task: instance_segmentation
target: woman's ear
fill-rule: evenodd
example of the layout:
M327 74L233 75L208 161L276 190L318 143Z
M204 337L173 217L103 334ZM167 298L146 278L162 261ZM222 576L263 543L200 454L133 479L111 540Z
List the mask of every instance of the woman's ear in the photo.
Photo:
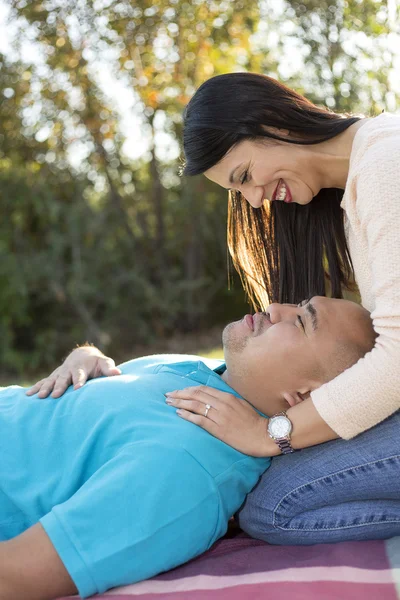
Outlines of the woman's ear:
M282 138L286 138L290 136L290 131L286 129L284 129L273 127L267 126L263 126L263 129L269 133L276 135ZM275 140L269 140L272 142Z
M280 136L284 137L288 137L290 135L290 131L286 129L277 128L277 131Z

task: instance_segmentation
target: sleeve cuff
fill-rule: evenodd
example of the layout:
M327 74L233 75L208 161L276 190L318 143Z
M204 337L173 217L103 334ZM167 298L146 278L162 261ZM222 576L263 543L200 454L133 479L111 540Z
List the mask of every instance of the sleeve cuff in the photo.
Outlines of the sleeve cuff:
M86 565L67 534L64 528L54 513L50 512L39 520L45 530L69 574L76 586L81 597L86 598L98 592L97 587L90 574Z

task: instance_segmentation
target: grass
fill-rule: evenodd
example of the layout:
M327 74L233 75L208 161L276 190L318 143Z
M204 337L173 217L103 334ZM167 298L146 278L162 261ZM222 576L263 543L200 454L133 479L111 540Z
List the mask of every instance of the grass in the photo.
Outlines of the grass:
M223 348L221 347L217 347L204 351L199 351L195 353L199 355L206 358L211 358L222 359L222 361L224 357L223 352Z

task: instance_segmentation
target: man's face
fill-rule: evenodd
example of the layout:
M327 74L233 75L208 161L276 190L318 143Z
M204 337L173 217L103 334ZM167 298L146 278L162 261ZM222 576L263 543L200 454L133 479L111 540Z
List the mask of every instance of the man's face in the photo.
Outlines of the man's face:
M227 380L232 387L261 411L270 414L289 407L290 402L287 398L301 398L320 386L331 378L326 374L331 371L332 361L341 360L341 354L355 347L364 348L366 352L371 349L375 337L368 311L353 302L316 296L298 306L289 304L271 304L266 312L247 315L241 320L231 323L224 329L223 336L224 351L227 368Z

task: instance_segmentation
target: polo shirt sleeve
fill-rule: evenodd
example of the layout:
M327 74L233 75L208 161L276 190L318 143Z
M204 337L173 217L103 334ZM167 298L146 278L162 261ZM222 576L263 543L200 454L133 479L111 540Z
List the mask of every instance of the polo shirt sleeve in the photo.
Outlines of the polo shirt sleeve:
M224 533L225 525L220 518L218 490L212 477L186 450L147 442L136 442L127 446L111 460L99 468L70 499L56 506L40 521L76 586L82 598L103 592L115 586L126 585L148 578L186 562L208 549L217 538Z

